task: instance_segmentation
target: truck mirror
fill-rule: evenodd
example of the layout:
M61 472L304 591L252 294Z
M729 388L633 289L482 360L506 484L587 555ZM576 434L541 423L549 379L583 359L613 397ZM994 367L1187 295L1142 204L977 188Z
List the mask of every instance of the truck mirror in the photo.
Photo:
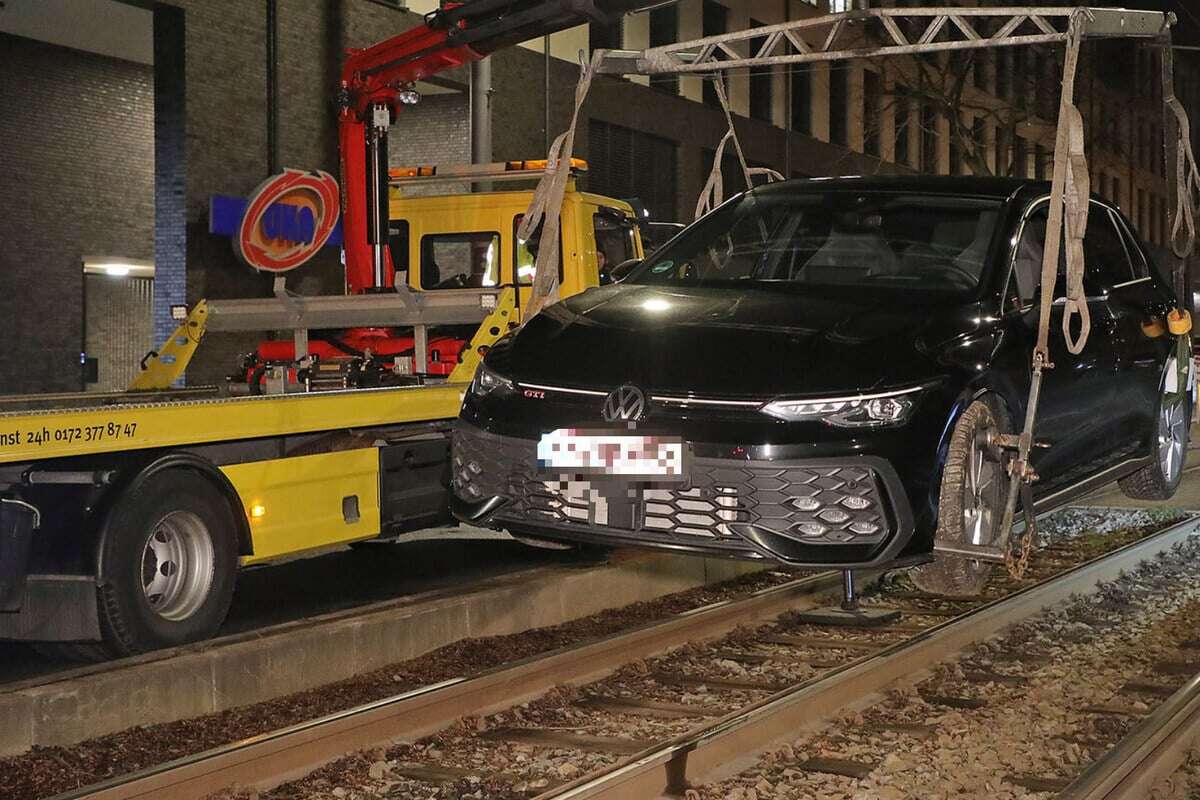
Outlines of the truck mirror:
M619 282L624 278L635 268L642 263L640 259L635 258L623 261L614 267L604 272L607 273L601 276L601 284Z

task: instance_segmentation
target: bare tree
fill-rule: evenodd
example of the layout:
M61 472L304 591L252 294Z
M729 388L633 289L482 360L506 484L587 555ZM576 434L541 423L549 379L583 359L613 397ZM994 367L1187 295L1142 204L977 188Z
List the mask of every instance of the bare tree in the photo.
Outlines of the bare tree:
M958 170L960 162L973 175L1010 175L1029 157L1017 132L1033 126L1036 141L1043 128L1053 129L1058 103L1059 81L1053 76L1061 74L1061 59L1052 50L1040 48L1009 48L992 51L962 51L902 59L878 59L868 63L882 87L877 108L863 108L864 137L882 139L887 110L892 111L893 124L891 136L908 124L908 136L917 136L916 150L919 155L915 165L930 172L937 166L928 163L944 127L949 139L952 169ZM898 163L911 163L906 153L896 153L895 158ZM986 130L995 130L994 140L984 135ZM874 101L864 97L866 107Z

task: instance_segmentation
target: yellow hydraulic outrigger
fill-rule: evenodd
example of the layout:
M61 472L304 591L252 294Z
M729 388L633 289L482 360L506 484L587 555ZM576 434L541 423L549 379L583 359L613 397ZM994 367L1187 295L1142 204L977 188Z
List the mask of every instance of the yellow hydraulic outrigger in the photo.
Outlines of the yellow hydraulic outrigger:
M143 361L141 371L130 384L129 391L136 392L167 390L182 377L204 335L207 315L207 301L200 300L159 351L151 351Z

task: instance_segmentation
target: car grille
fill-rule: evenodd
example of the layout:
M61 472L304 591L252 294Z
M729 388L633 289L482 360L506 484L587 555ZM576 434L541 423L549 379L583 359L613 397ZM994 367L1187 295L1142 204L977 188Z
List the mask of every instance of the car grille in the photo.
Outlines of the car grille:
M459 424L454 435L452 489L464 500L477 501L499 495L511 501L497 513L497 520L525 521L567 529L605 526L605 532L664 541L722 543L728 546L749 546L730 526L739 523L766 527L802 543L815 545L876 544L890 533L888 508L877 476L871 467L845 462L749 462L719 459L691 459L687 483L678 486L650 485L640 488L639 528L608 527L598 482L586 480L557 480L537 472L534 441L486 434Z

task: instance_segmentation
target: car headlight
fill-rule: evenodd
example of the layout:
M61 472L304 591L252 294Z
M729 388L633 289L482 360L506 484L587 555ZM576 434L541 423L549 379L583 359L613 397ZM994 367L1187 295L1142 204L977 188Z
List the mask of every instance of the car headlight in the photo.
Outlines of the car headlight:
M497 391L508 392L514 390L514 385L512 381L489 368L481 361L470 388L471 393L478 397L485 397Z
M838 427L864 427L898 425L907 421L924 386L918 386L905 389L871 394L815 399L776 400L761 407L764 413L788 421L820 421Z

